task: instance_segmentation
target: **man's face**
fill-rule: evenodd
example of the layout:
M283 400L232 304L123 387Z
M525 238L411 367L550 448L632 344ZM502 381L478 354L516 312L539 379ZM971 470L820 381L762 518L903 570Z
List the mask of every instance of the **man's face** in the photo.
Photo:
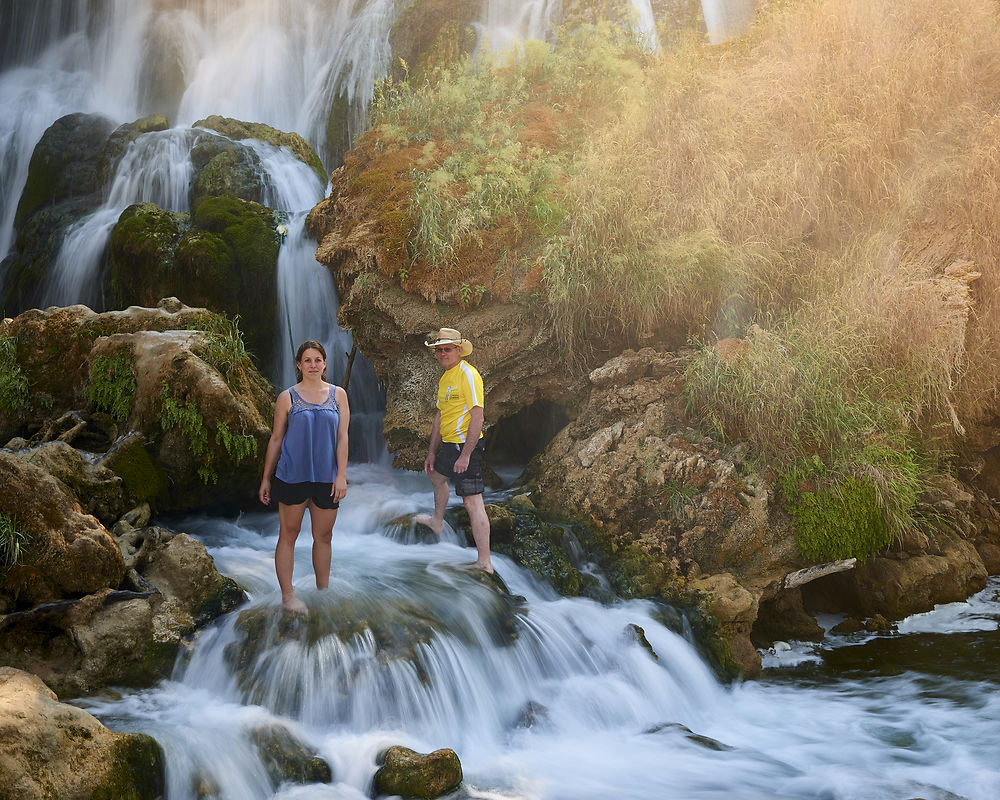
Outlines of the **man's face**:
M458 364L461 359L461 352L459 347L450 343L449 345L439 345L434 348L436 357L440 365L446 370L450 369Z

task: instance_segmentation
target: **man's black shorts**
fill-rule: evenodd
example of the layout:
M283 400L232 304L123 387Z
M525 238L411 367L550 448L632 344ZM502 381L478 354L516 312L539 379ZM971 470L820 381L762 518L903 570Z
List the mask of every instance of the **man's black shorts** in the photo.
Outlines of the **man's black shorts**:
M331 483L304 482L300 483L287 483L275 477L271 480L271 498L286 505L299 505L311 499L318 508L330 510L339 508L339 502L333 500Z
M484 493L484 482L481 465L484 449L484 442L481 437L470 455L469 465L466 471L462 473L454 473L454 466L461 453L463 445L444 442L435 459L434 468L436 472L450 479L455 488L457 495L461 497Z

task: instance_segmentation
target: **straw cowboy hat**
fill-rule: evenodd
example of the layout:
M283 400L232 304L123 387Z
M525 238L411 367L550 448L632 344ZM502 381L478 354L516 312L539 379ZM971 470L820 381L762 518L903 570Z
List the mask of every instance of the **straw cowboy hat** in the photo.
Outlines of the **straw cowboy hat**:
M433 348L443 345L455 344L461 346L461 356L465 357L471 354L473 350L472 342L462 337L461 333L457 330L449 328L440 328L439 330L430 334L428 340L425 341L425 346Z

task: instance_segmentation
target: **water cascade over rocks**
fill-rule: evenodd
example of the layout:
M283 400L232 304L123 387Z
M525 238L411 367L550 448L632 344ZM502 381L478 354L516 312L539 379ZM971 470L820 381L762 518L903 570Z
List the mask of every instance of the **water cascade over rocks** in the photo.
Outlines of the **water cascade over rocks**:
M879 641L856 636L844 659L855 668L843 676L821 671L822 651L796 647L768 659L790 665L770 679L725 687L716 680L683 632L682 620L672 611L641 600L604 605L583 598L565 598L502 555L494 560L508 590L466 567L475 553L448 527L439 544L421 544L393 529L391 519L426 507L430 497L420 475L353 466L350 496L337 522L330 590L312 591L308 536L296 548L296 581L310 612L301 619L282 614L271 559L276 534L274 517L261 513L231 521L196 519L178 523L207 542L219 568L249 590L251 602L206 630L169 680L152 689L84 703L113 729L149 733L166 753L167 798L366 798L382 752L396 744L423 753L450 747L460 756L464 778L458 797L587 800L624 796L635 800L732 798L992 798L999 789L996 674L964 679L928 665L919 672L881 671L869 662ZM996 652L996 583L982 597L916 624L895 644L915 654L940 642L941 625L968 631L971 659ZM261 730L279 730L329 765L332 778L300 786L274 779L258 742Z

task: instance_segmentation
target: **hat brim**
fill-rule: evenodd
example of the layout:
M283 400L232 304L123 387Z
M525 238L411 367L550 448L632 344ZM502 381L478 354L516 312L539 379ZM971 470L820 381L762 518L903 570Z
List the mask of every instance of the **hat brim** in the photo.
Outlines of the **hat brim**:
M439 346L452 344L459 345L461 349L461 355L464 357L470 355L473 351L473 346L470 340L464 339L444 339L424 342L425 346L431 348L435 348Z

